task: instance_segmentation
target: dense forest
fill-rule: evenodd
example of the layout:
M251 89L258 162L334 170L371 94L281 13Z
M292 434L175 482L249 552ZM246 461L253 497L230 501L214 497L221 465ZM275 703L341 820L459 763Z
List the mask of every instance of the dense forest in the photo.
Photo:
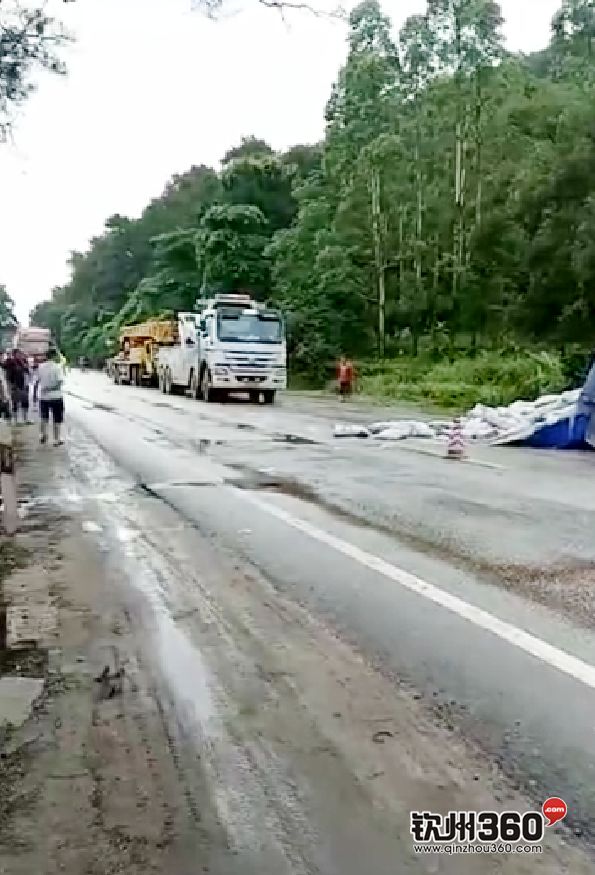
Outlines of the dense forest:
M501 8L491 0L428 0L425 14L409 17L397 35L376 0L364 0L349 15L347 58L328 99L324 140L313 146L299 145L279 155L257 137L248 137L223 157L220 170L198 165L173 178L137 219L112 215L86 252L70 254L71 280L32 312L32 322L52 328L67 355L102 359L109 351L120 326L150 315L191 308L201 292L247 289L281 307L287 315L292 363L297 370L321 373L341 349L367 361L404 355L441 359L515 347L557 350L595 346L595 12L592 0L564 0L552 22L550 44L535 55L510 54L503 43Z

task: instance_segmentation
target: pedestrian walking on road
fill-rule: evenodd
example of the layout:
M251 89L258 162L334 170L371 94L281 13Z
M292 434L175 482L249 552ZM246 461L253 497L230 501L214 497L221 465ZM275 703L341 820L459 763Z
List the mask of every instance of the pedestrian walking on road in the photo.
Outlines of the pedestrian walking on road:
M346 397L350 396L353 391L354 375L354 368L352 362L344 355L342 355L337 366L337 378L340 398L343 402Z
M10 389L3 365L0 368L0 418L2 418L10 421L12 417L12 401Z
M37 395L39 399L40 421L40 443L47 444L49 419L51 414L53 428L54 447L63 445L62 434L62 428L64 416L64 403L63 394L64 370L58 362L59 355L55 348L49 348L47 355L47 359L39 365L37 377Z
M20 412L23 423L29 422L29 369L26 357L17 349L13 349L8 355L3 365L10 391L13 421L18 422Z

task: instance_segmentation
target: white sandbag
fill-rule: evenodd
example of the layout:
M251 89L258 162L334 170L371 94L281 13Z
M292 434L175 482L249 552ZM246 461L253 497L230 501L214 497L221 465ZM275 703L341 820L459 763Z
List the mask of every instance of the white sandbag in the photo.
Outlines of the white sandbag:
M462 431L463 437L467 440L473 440L488 439L498 434L498 429L488 422L478 417L474 417L463 421L462 426Z
M371 434L375 435L393 427L398 427L401 425L401 421L389 420L387 421L383 421L375 422L368 426L367 427Z
M369 430L365 426L359 425L338 423L335 424L333 433L335 438L347 437L366 438L370 436Z
M431 421L429 425L435 435L447 434L450 430L452 426L451 422L440 420L436 421Z
M508 406L500 409L502 415L508 415L518 417L525 417L534 412L535 408L532 403L525 401L515 401Z
M421 421L415 421L412 425L412 435L413 437L430 439L435 437L436 433L434 429L428 423Z
M568 390L562 393L560 397L564 402L569 404L578 402L582 389L578 389L574 390Z
M394 425L384 430L375 436L381 440L387 440L396 441L412 437L410 423L402 423L399 425Z
M560 395L553 395L545 395L540 397L533 402L535 408L540 408L544 406L549 406L556 405L560 403L561 399Z
M427 422L412 420L410 421L402 420L390 423L387 427L380 431L375 436L382 440L401 440L405 438L415 437L420 438L433 438L437 435L435 431Z
M478 403L465 416L459 417L463 438L468 441L484 441L494 444L512 442L528 437L543 425L553 425L562 420L575 415L581 390L570 390L557 395L543 395L535 401L517 400L506 406L492 407ZM381 441L397 441L415 437L447 441L452 427L452 422L439 420L428 422L412 420L389 420L374 422L367 426L352 424L337 424L334 431L335 437L354 437L363 438L372 436Z

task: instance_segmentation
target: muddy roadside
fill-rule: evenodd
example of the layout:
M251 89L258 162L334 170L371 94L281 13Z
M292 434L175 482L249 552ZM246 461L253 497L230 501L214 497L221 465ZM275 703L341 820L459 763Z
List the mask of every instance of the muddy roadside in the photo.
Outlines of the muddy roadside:
M34 429L18 430L18 461L21 522L16 539L0 541L0 602L2 606L2 635L0 655L0 874L5 875L101 875L211 871L231 853L206 796L196 784L190 793L183 776L190 764L196 772L196 753L187 751L183 739L177 738L155 693L154 680L139 665L130 615L105 571L105 558L92 540L81 534L81 522L62 499L68 482L67 451L37 448Z

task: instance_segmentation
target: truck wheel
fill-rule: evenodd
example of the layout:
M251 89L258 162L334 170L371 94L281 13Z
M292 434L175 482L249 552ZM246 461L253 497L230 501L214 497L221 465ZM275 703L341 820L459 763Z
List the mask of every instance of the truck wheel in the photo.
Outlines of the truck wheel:
M199 380L195 370L191 371L190 384L190 397L195 400L199 400L201 393L200 381Z
M275 399L275 390L264 390L263 393L264 404L273 404Z
M254 404L258 404L260 401L260 392L256 390L251 390L249 393L249 398L250 402Z
M172 389L173 387L172 376L170 371L168 367L165 372L165 394L170 395L172 394Z
M120 383L120 377L119 370L117 367L113 369L113 381L115 385L119 385Z
M160 392L164 394L165 394L165 378L163 370L160 370L158 374L158 387Z
M133 368L132 377L133 386L140 387L141 383L141 379L140 366L137 365Z
M214 402L216 399L216 390L213 389L211 382L211 376L208 367L204 369L202 377L202 397L205 402L210 403Z

